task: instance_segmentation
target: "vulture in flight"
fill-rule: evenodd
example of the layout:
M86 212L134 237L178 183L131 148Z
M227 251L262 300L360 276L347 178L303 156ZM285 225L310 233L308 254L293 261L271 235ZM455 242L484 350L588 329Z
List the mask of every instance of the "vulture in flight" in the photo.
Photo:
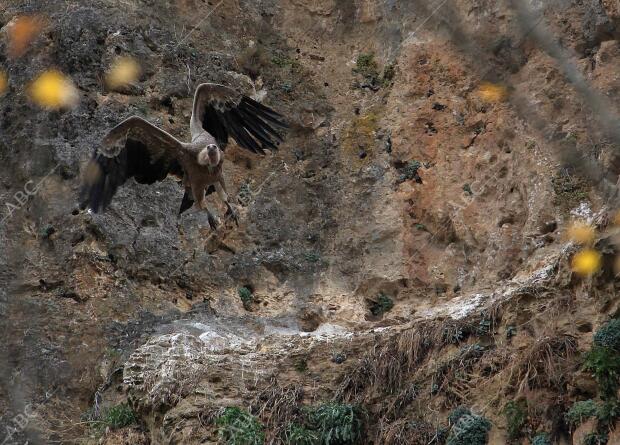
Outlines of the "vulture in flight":
M223 153L230 135L240 147L262 155L266 149L276 150L279 143L284 140L275 128L288 128L282 115L250 98L222 85L203 83L195 91L190 126L192 142L185 143L138 116L128 118L109 131L86 167L80 197L81 209L87 208L96 213L103 211L110 203L118 188L131 178L142 184L152 184L172 175L182 180L185 190L179 213L183 212L194 205L207 212L209 224L213 230L217 227L217 220L208 208L205 197L214 190L227 206L227 214L237 222L237 215L229 200L222 171Z

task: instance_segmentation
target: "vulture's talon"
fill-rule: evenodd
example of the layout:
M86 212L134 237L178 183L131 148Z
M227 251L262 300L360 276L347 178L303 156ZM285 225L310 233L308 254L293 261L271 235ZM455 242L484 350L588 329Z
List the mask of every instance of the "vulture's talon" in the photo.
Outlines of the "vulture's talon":
M208 215L208 222L212 230L217 230L219 224L218 223L217 219L213 214L209 212Z

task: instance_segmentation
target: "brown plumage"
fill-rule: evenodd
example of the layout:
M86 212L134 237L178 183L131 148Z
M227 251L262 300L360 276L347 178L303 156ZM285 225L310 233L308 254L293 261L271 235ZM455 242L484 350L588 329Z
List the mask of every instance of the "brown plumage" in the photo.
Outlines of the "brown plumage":
M81 207L97 212L105 210L119 187L132 177L139 183L148 184L163 180L170 174L182 179L185 191L179 214L194 205L207 211L209 223L213 229L217 226L216 219L206 205L206 195L215 191L226 204L230 215L236 220L236 215L227 195L222 169L223 152L230 136L243 148L256 153L264 154L265 149L275 150L282 139L274 127L287 128L282 116L271 109L227 87L220 85L205 83L199 86L195 93L190 127L192 140L188 143L182 142L142 118L135 116L128 118L112 129L105 137L100 148L96 150L86 168L80 198Z

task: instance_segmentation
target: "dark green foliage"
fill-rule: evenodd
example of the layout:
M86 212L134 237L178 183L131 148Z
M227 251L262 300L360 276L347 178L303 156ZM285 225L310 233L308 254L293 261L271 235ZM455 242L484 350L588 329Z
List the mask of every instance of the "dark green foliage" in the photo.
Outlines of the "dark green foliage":
M238 294L242 302L245 309L249 310L250 306L254 299L252 292L249 288L245 287L240 287L238 290Z
M492 426L490 422L484 417L472 414L464 414L459 417L457 422L452 427L446 443L446 445L486 445L488 440L488 433Z
M565 415L565 419L568 425L572 428L576 427L586 420L597 415L598 409L596 403L591 399L589 400L575 402Z
M394 304L391 298L384 294L385 293L380 293L375 300L371 300L369 309L374 316L378 316L382 315L387 312L388 312L393 308Z
M427 229L425 225L420 223L416 223L418 224L415 224L415 226L417 230L421 230L426 231Z
M223 413L215 420L218 427L218 435L221 442L227 445L262 445L264 442L264 436L263 427L257 419L246 411L237 407L229 407L224 409Z
M340 364L346 361L347 356L345 352L334 352L332 355L331 360L333 363Z
M419 181L419 177L418 170L422 166L420 162L416 160L408 161L408 164L400 170L401 174L400 179L399 177L399 182L403 182L407 180L414 180Z
M620 352L620 319L613 319L601 327L595 334L593 339L595 345L606 348L611 349L617 352Z
M588 197L587 190L588 185L586 181L565 168L552 179L552 183L555 194L554 204L566 210L574 208Z
M532 439L531 444L534 445L551 445L551 441L549 435L545 432L540 432L542 433L537 433Z
M506 418L508 438L511 440L515 440L521 437L527 419L527 415L525 403L522 401L517 402L511 401L506 404L504 410L504 414Z
M288 94L289 92L290 94L293 90L293 86L291 82L284 81L286 82L282 82L281 87L282 91Z
M240 204L244 206L247 206L250 202L252 198L253 192L252 194L251 186L249 182L244 182L239 188L238 195L237 193L237 198Z
M300 358L295 361L295 368L297 372L303 373L307 371L308 367L307 360L304 358Z
M613 399L599 404L597 413L598 423L599 427L601 427L610 429L614 427L615 422L620 416L620 403L617 399Z
M83 421L88 423L95 432L100 433L109 428L113 430L123 428L137 423L137 418L134 412L129 405L125 403L121 403L121 404L99 410L94 407L92 407L82 414L81 418Z
M506 338L511 338L516 335L517 331L517 329L516 327L511 325L506 328Z
M592 373L598 384L601 397L604 399L614 398L618 389L620 373L620 353L608 348L596 346L586 355L584 366L586 370Z
M470 334L469 329L466 325L462 325L451 323L444 326L442 334L442 340L444 344L457 344L461 342L467 338Z
M471 412L468 407L462 406L460 406L452 410L448 416L449 425L451 426L455 425L462 416L471 414Z
M478 335L486 335L490 333L492 324L491 320L487 318L482 318L480 321L476 331Z
M360 54L357 59L355 68L353 69L354 73L364 76L367 80L376 81L379 75L378 69L378 65L374 58L374 54Z
M445 443L448 436L449 430L449 429L443 426L437 426L435 430L435 433L434 442L431 441L430 443L443 444Z
M320 261L320 256L318 253L314 252L306 252L304 256L305 256L306 261L315 263Z
M293 63L292 59L287 56L280 53L278 53L273 56L271 60L273 64L279 67L285 67L292 64Z
M364 415L361 409L355 405L347 404L342 404L330 402L309 411L308 416L309 422L320 437L319 445L342 445L355 444L361 441L363 429L363 419Z
M467 184L464 184L462 188L464 192L465 192L469 195L473 195L473 192L471 188L470 184L466 183Z
M608 438L606 433L591 432L586 435L583 440L583 445L606 445L608 442Z
M289 424L284 434L285 443L291 445L318 445L320 438L318 433L293 422L292 424Z
M133 424L138 423L134 412L126 403L122 403L106 410L102 416L101 421L105 427L109 427L112 429L118 429Z

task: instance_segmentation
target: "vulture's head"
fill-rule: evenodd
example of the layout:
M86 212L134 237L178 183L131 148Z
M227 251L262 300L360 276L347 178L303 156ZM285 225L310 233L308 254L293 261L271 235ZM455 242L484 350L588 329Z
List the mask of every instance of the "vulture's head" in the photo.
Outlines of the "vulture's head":
M210 144L199 152L198 157L198 162L200 165L213 167L219 165L221 158L221 154L220 150L218 146L214 144Z

